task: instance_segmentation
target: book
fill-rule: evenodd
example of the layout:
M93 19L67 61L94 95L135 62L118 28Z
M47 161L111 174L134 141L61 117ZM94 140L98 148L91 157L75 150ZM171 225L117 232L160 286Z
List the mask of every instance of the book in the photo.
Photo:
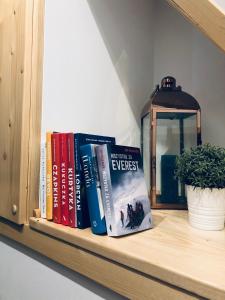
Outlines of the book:
M59 135L60 149L60 189L61 195L60 199L61 205L61 223L64 225L69 225L69 210L68 189L68 153L67 138L67 134L65 133L60 133Z
M104 211L102 201L99 176L98 171L96 155L95 149L96 145L92 144L87 144L80 147L81 154L81 158L83 170L84 179L85 183L86 194L91 225L92 232L95 234L101 234L106 233L106 227Z
M68 192L69 212L69 226L72 227L77 227L76 207L75 204L75 169L74 150L74 134L72 133L68 133L67 136L68 159Z
M52 133L51 132L47 132L46 135L46 217L48 220L52 220L53 218L53 203L52 184L52 161L51 142L51 137Z
M76 200L77 222L77 227L81 229L85 228L90 227L90 219L89 215L86 195L85 190L85 185L81 164L80 152L80 148L82 145L89 144L100 144L111 143L115 144L115 138L111 137L95 135L79 133L75 133L74 136L74 141L75 163L75 183L76 197L75 195Z
M139 148L125 146L111 145L103 145L96 147L96 151L100 178L103 204L105 215L108 236L117 236L124 235L151 228L152 226L152 218L150 208L150 204L146 184L144 179L143 164Z
M61 191L60 166L60 144L59 135L58 133L54 133L53 132L51 141L52 143L52 174L53 202L53 221L56 223L61 223L61 203L60 199L61 195Z
M46 218L46 143L44 142L41 143L40 162L40 175L39 194L39 205L41 213L41 218Z

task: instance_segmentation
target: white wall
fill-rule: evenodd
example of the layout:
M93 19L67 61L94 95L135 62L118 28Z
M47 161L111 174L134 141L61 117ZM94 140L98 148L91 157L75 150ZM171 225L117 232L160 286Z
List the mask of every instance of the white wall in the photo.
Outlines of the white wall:
M44 133L47 130L85 132L116 136L118 143L125 144L139 145L140 136L139 125L139 113L152 88L152 38L151 29L152 25L151 10L152 2L145 0L116 0L110 1L94 0L64 0L47 0L46 5L46 17L44 63L43 115L42 129Z
M154 77L153 79L154 85L160 84L162 78L167 75L171 75L177 79L177 85L181 85L184 91L188 92L198 100L202 110L202 136L203 142L208 142L225 147L225 84L225 55L207 38L190 23L178 12L170 7L165 0L159 0L154 2L154 26L158 29L154 31L154 48L153 53ZM160 190L161 180L160 170L161 156L167 152L168 148L174 148L173 140L170 145L158 144L157 151L158 155L157 166L157 190Z
M153 84L159 83L162 77L168 74L175 76L178 84L182 85L184 90L194 95L200 102L202 109L204 141L208 141L225 146L225 102L225 56L204 36L199 32L163 0L154 0L154 15L151 10L152 4L151 0L46 0L45 46L44 69L43 114L42 130L51 129L62 131L79 131L111 135L115 135L119 143L139 145L139 115L142 105L147 99L153 88ZM52 299L53 295L56 299L111 299L119 297L107 290L52 262L17 244L1 239L0 244L0 300L26 300L35 299L33 295L41 289L45 292L45 297L37 297L45 300ZM22 276L18 277L19 272L26 275L26 282ZM153 32L155 44L153 48Z
M207 38L185 19L175 10L170 8L166 1L162 0L154 1L154 21L155 26L154 47L154 84L159 83L162 77L169 74L177 78L177 84L182 86L184 90L191 94L199 101L202 111L202 120L203 142L209 142L218 145L225 146L225 83L225 55Z
M152 67L151 0L114 0L110 1L100 0L46 0L45 25L44 72L42 132L49 130L85 132L110 135L116 136L119 143L139 145L140 132L138 123L140 111L144 102L152 89L153 73ZM9 243L4 239L0 239L0 300L42 300L82 299L86 300L97 299L124 299L118 295L83 277L39 255L15 243Z

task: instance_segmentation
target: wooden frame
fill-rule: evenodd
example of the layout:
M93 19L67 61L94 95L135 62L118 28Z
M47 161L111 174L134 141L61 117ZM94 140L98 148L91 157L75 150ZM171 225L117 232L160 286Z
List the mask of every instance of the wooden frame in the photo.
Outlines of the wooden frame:
M1 133L0 136L0 179L1 195L5 200L0 202L0 214L5 217L17 223L23 223L26 218L27 188L27 177L28 159L29 151L28 147L29 133L29 127L26 122L29 120L30 102L31 63L32 47L32 27L33 1L19 1L14 0L10 1L1 1L0 32L0 44L2 45L0 52L0 72L1 76L0 85L0 105L2 114L0 120Z
M0 74L2 74L0 90L0 102L2 114L0 121L1 128L0 143L0 151L3 155L0 160L0 177L1 195L5 200L0 202L0 215L19 224L22 224L27 222L33 208L38 206L39 156L40 138L42 81L43 49L43 30L44 0L13 0L11 1L2 1L0 6L1 10L0 36L1 44L5 46L1 48L0 58Z
M41 125L42 94L43 61L44 35L44 10L45 0L33 0L33 25L32 29L33 33L32 46L32 61L31 84L31 100L29 122L30 133L29 136L29 160L28 171L27 186L29 186L28 190L27 199L27 214L26 223L28 223L29 217L33 215L33 210L39 206L39 178L40 156Z
M225 241L223 232L219 232L213 235L209 232L198 232L187 225L187 212L162 211L154 213L155 229L121 239L115 239L104 236L93 236L89 229L83 231L73 229L35 218L28 219L32 215L33 209L38 207L38 186L40 149L42 90L44 0L21 0L24 5L24 21L26 25L24 51L24 68L19 68L18 76L24 78L20 87L24 92L22 96L22 114L21 127L16 128L16 124L9 118L6 125L17 129L12 136L22 140L17 154L19 169L16 169L16 179L19 183L20 189L15 192L18 202L10 202L4 217L20 224L24 223L26 225L19 226L0 218L0 234L10 238L29 247L69 268L78 272L127 297L134 299L196 299L200 297L221 299L225 298L225 284L221 276L225 271L225 258L224 253ZM212 39L221 49L225 50L225 15L208 0L169 0L173 5ZM20 205L19 212L14 215L11 204ZM3 150L1 159L6 160L7 156ZM9 13L17 15L17 11L9 9ZM199 112L198 132L200 135L200 114ZM0 23L2 20L2 11L0 2ZM7 1L16 5L19 0ZM2 79L0 71L0 84ZM13 57L13 49L10 49Z

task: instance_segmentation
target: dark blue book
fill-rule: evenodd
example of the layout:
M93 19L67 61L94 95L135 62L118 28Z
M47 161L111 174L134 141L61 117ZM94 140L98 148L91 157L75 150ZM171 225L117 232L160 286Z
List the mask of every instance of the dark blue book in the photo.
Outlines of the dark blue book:
M85 183L81 164L80 147L86 144L105 144L110 143L115 144L115 138L111 137L95 135L79 133L75 133L77 134L74 134L74 141L75 163L75 177L76 199L76 205L77 223L77 227L83 229L91 226L90 221L89 213L88 210L87 199L85 191Z
M125 146L109 145L96 146L96 151L100 180L101 184L102 198L105 215L108 236L117 236L124 235L151 228L152 226L152 218L150 208L150 203L144 176L142 159L139 148Z
M86 193L88 205L89 214L91 223L92 232L95 234L101 234L106 233L106 226L103 206L102 201L101 191L97 163L95 148L97 146L93 144L87 144L80 147L81 154L81 158L85 183Z

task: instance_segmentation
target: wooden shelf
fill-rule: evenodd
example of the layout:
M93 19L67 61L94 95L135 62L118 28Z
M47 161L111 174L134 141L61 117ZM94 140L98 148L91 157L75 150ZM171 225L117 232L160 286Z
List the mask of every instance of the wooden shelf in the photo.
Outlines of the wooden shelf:
M30 226L34 229L89 251L117 263L158 279L166 283L204 297L209 298L218 299L225 298L225 283L222 274L225 274L225 231L213 232L200 231L189 226L187 220L187 211L153 211L154 223L154 229L120 238L113 238L106 236L101 236L93 235L89 229L82 230L70 228L41 219L30 218Z

